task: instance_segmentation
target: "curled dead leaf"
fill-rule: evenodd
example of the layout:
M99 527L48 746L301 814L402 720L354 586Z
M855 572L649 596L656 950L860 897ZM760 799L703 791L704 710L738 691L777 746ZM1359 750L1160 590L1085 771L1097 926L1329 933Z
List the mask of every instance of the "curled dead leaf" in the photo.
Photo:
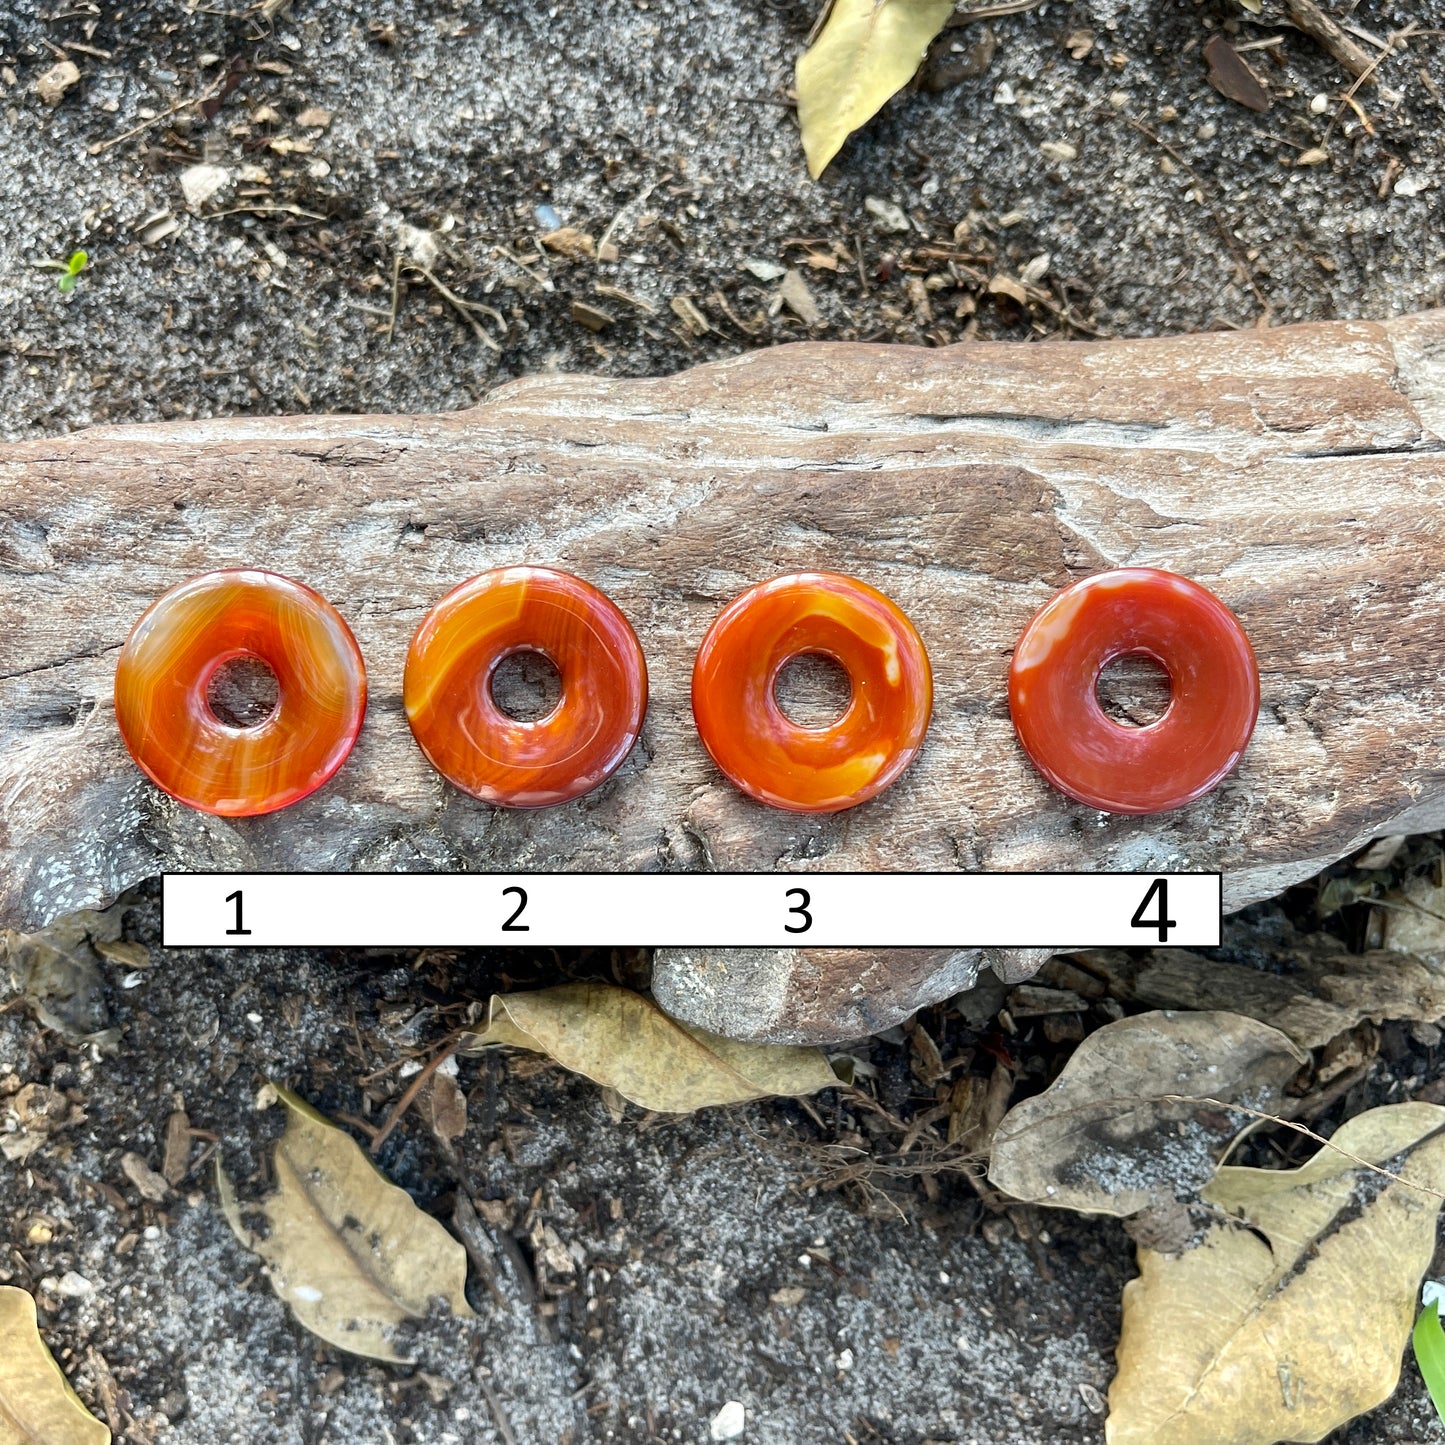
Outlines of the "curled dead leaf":
M1140 1277L1125 1285L1123 1326L1106 1430L1108 1445L1266 1445L1282 1440L1314 1441L1386 1399L1395 1390L1421 1279L1432 1258L1445 1171L1445 1107L1411 1102L1375 1109L1347 1121L1305 1166L1287 1171L1222 1167L1202 1196L1230 1219L1209 1227L1198 1245L1175 1257L1140 1248ZM1349 1154L1396 1172L1409 1182L1384 1182Z
M1214 1174L1214 1150L1236 1131L1238 1120L1188 1100L1211 1098L1269 1111L1308 1056L1283 1033L1251 1018L1227 1012L1189 1013L1156 1012L1121 1019L1086 1037L1050 1088L1010 1109L995 1133L989 1168L989 1181L1009 1195L1034 1203L1123 1216L1204 1183Z
M834 0L827 20L815 43L799 58L796 70L798 115L809 172L816 179L835 156L848 136L879 111L888 99L908 83L952 11L952 0Z
M11 1286L0 1286L0 1445L108 1445L112 1438L110 1430L86 1410L40 1336L35 1302L28 1291Z
M774 1095L800 1096L840 1082L822 1051L812 1048L738 1043L678 1023L645 996L610 985L590 983L491 997L485 1029L462 1037L457 1052L467 1054L501 1044L544 1053L565 1067L616 1091L636 1105L660 1112L679 1113Z
M466 1253L437 1220L421 1211L408 1194L381 1175L352 1138L291 1092L278 1087L275 1092L287 1110L287 1130L276 1146L273 1161L276 1191L253 1206L242 1206L225 1171L216 1165L221 1208L241 1244L265 1260L272 1286L306 1329L334 1346L370 1358L405 1363L408 1358L398 1350L397 1327L426 1317L434 1298L443 1298L457 1316L472 1314L465 1297ZM253 1212L265 1219L264 1235L249 1229L243 1216Z

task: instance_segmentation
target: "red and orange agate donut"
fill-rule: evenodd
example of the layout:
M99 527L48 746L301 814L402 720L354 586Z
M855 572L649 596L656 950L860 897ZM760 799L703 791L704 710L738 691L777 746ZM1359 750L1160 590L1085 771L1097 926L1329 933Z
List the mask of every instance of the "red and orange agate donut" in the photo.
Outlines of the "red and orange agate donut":
M905 770L921 747L931 715L932 679L925 647L908 617L886 596L860 581L834 573L812 572L777 577L745 591L721 612L698 650L692 681L692 711L703 742L718 766L741 790L763 803L797 812L826 813L853 807L879 794ZM848 707L833 724L814 728L793 723L781 710L774 694L779 673L790 660L808 653L832 658L847 672L853 691Z
M164 791L193 808L223 816L249 816L273 812L305 797L326 782L346 759L360 730L366 706L366 671L356 641L342 617L323 597L296 581L264 570L236 569L208 573L172 588L153 603L135 625L120 653L115 680L115 711L122 737L137 765ZM276 676L279 695L270 715L252 727L229 726L216 715L206 697L211 680L224 663L247 657L261 660Z
M521 566L486 572L454 588L426 616L412 640L405 667L404 704L414 736L434 768L463 791L499 807L534 808L566 802L596 788L622 764L640 734L647 701L647 672L642 648L624 615L602 592L579 578L551 569ZM561 698L548 716L521 722L503 713L492 696L492 676L504 658L525 651L541 653L555 665L561 678Z
M1188 579L1154 568L1125 568L1091 576L1061 591L1032 618L1016 646L1009 677L1009 705L1018 737L1035 766L1056 788L1092 807L1119 814L1145 814L1180 808L1211 790L1237 764L1252 734L1260 702L1256 659L1240 622L1212 592ZM1125 655L1146 655L1168 672L1172 696L1164 715L1146 727L1128 727L1112 721L1104 712L1096 695L1099 676L1110 661Z

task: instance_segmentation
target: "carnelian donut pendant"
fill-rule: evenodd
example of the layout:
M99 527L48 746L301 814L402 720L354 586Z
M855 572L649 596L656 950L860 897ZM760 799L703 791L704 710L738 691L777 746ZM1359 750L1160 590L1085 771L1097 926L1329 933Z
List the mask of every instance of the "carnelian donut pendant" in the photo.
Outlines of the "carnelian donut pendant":
M692 702L695 721L706 748L723 772L743 791L763 803L797 812L826 813L853 807L879 794L904 771L920 749L929 723L932 700L931 670L923 643L908 617L886 596L858 580L834 573L812 572L777 577L745 591L720 613L698 651L693 673ZM801 727L783 714L774 695L778 675L788 661L810 653L832 658L848 673L853 695L840 719L824 727Z
M138 766L164 791L193 808L223 816L249 816L273 812L303 798L325 783L345 761L361 728L366 702L365 668L356 641L341 615L319 594L289 578L257 569L210 572L169 590L146 610L123 645L115 675L115 711L122 738ZM279 695L270 715L252 727L229 726L216 715L206 697L212 678L224 664L240 658L257 658L275 674Z
M1125 568L1088 577L1057 594L1029 623L1016 646L1009 677L1010 710L1019 739L1035 766L1057 789L1094 808L1118 814L1146 814L1180 808L1211 790L1238 762L1252 734L1260 702L1256 660L1243 628L1230 610L1210 590L1175 574L1151 568ZM1097 681L1108 663L1126 654L1153 657L1169 674L1172 698L1162 717L1144 728L1120 725L1105 714L1097 698Z
M639 736L647 703L647 672L642 648L624 615L601 591L575 576L549 569L521 566L486 572L463 583L446 595L423 620L410 645L404 675L404 707L414 735L432 765L456 786L482 800L502 807L533 808L566 802L596 788L620 766ZM492 696L492 676L503 659L526 650L543 654L555 665L561 677L561 698L551 713L534 721L519 721L503 713Z

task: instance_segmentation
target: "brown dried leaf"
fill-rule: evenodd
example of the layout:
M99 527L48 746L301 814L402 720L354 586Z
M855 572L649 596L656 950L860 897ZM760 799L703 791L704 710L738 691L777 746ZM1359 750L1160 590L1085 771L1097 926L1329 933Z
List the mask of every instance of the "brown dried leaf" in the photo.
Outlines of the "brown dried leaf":
M0 1445L110 1445L111 1431L85 1409L40 1336L34 1300L26 1290L0 1284Z
M1203 47L1203 56L1208 66L1208 81L1221 95L1257 112L1268 112L1271 103L1268 92L1253 71L1225 37L1216 33Z
M994 1137L988 1177L995 1187L1026 1202L1124 1216L1209 1179L1214 1171L1212 1149L1235 1131L1238 1120L1226 1115L1207 1125L1210 1114L1195 1103L1170 1102L1170 1096L1247 1101L1252 1108L1269 1110L1309 1056L1284 1034L1250 1018L1225 1012L1182 1014L1159 1012L1126 1018L1093 1032L1075 1051L1058 1079L1044 1092L1017 1105L1005 1116Z
M1091 951L1078 955L1091 971L1106 979L1115 998L1157 1009L1222 1010L1248 1015L1281 1030L1303 1048L1317 1048L1366 1020L1402 1019L1429 1022L1445 1017L1445 965L1408 953L1373 950L1360 955L1349 954L1337 940L1324 935L1296 935L1269 949L1266 968L1230 962L1180 949Z
M1391 1396L1396 1386L1421 1279L1432 1258L1441 1200L1428 1192L1445 1190L1445 1108L1409 1102L1372 1110L1347 1121L1305 1166L1287 1171L1223 1167L1203 1194L1232 1221L1210 1225L1200 1244L1177 1257L1139 1249L1140 1277L1126 1284L1117 1374L1110 1390L1106 1440L1116 1445L1269 1445L1282 1440L1315 1441ZM1341 1150L1402 1175L1411 1182L1385 1184Z
M291 1092L277 1087L275 1092L288 1111L288 1126L273 1155L276 1191L253 1207L266 1223L264 1237L248 1229L242 1216L253 1208L239 1204L229 1177L216 1166L221 1208L240 1242L266 1261L272 1286L306 1329L336 1347L371 1358L406 1363L397 1346L396 1331L405 1321L425 1318L433 1298L442 1297L457 1315L471 1315L464 1293L466 1252L439 1222L420 1210L408 1194L381 1175L353 1139Z
M687 1026L664 1014L650 999L626 989L596 983L566 985L541 991L492 996L485 1029L462 1037L458 1052L466 1055L499 1044L542 1052L563 1066L617 1091L633 1103L658 1112L679 1113L773 1095L800 1096L839 1083L823 1052L812 1048L737 1043Z

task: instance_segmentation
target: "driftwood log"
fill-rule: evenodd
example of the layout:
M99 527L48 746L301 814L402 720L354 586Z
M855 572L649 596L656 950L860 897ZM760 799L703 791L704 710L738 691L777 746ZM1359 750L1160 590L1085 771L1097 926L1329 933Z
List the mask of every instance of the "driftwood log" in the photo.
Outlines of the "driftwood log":
M651 381L542 376L505 386L476 409L447 416L261 418L110 428L0 449L0 924L31 929L165 869L1222 869L1231 908L1270 895L1378 835L1445 826L1445 311L1379 324L1341 323L1104 344L962 345L940 350L838 344L789 346ZM372 704L360 743L337 779L303 804L264 819L222 822L175 805L144 782L123 751L110 706L116 654L133 620L158 593L195 572L241 563L275 569L316 586L350 619L369 664ZM1262 665L1263 713L1243 766L1214 794L1170 816L1110 819L1071 803L1037 777L1014 742L1004 694L1009 651L1034 609L1071 578L1123 563L1167 566L1212 586L1244 620ZM604 789L572 805L536 813L496 812L443 785L410 739L400 704L401 663L410 634L432 601L472 572L519 561L557 564L602 585L631 618L648 652L653 695L642 745ZM936 715L922 756L896 786L864 808L827 818L798 817L751 804L717 774L691 726L687 691L694 648L723 602L772 572L822 567L856 574L889 592L917 622L936 667ZM1038 958L930 951L665 952L657 959L655 991L676 1014L735 1037L799 1040L854 1037L970 984L983 961L1021 977Z

